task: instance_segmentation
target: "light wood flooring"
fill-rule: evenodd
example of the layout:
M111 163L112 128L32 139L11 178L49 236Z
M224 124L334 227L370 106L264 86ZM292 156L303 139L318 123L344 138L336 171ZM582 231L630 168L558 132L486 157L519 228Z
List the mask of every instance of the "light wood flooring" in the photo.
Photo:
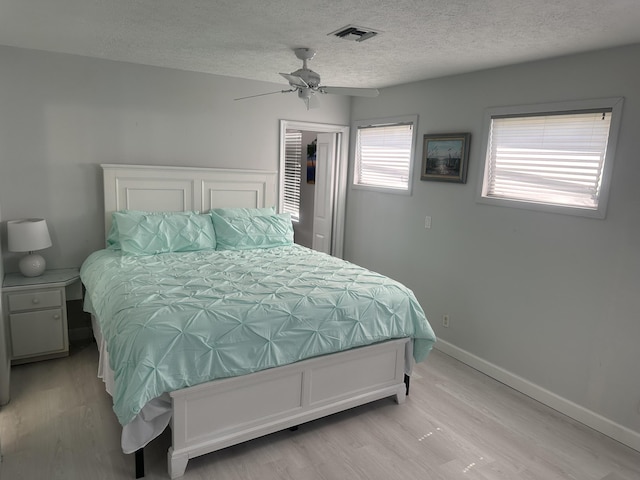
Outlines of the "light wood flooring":
M296 432L284 431L198 458L189 461L184 479L249 480L419 479L424 480L548 480L565 479L588 480L640 480L640 453L586 427L501 384L440 352L434 351L426 362L417 366L412 379L410 396L404 406L387 399L303 425ZM74 347L68 358L15 366L12 371L12 401L0 411L0 435L3 452L0 474L2 480L62 479L67 480L132 479L134 475L134 456L122 454L119 445L120 429L101 381L95 377L98 357L95 343ZM166 453L171 438L165 433L145 449L147 479L166 479Z

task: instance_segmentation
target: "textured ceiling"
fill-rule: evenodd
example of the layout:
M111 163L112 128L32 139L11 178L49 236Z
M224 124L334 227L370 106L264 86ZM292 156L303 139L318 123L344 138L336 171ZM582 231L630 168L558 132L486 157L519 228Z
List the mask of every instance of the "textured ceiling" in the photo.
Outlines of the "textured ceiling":
M0 0L0 45L14 46L280 83L285 83L277 72L291 72L302 66L291 50L295 47L312 47L319 51L309 66L322 75L322 85L354 87L382 87L509 64L640 42L640 0L281 0ZM349 23L382 31L380 35L359 44L327 35Z

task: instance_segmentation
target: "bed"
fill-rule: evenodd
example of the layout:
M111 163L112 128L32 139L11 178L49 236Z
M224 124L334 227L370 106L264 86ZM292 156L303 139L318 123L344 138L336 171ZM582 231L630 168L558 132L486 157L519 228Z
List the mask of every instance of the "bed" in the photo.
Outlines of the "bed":
M276 172L120 165L103 165L107 248L90 254L80 271L86 289L85 308L90 314L100 354L99 373L114 401L114 410L123 428L122 451L136 454L136 477L143 476L142 448L170 425L173 439L168 452L168 472L171 478L183 476L189 459L385 397L393 397L401 405L408 393L408 380L414 362L425 359L436 339L413 293L398 282L345 261L294 244L290 217L276 213Z

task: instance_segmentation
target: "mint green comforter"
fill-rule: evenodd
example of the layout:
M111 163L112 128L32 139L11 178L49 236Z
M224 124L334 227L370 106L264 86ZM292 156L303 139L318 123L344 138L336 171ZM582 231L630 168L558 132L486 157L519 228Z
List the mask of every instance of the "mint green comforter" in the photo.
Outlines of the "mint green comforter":
M396 281L334 257L294 245L289 246L239 251L202 251L141 256L127 256L112 250L100 250L90 255L81 267L81 278L86 287L85 308L98 319L107 347L115 379L114 410L122 426L129 423L148 401L164 393L216 379L240 375L393 338L414 337L414 359L419 362L425 359L435 341L435 336L412 292Z

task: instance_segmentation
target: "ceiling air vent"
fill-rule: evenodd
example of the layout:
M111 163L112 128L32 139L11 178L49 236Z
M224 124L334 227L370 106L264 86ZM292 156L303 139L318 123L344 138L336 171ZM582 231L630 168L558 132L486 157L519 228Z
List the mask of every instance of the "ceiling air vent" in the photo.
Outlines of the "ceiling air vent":
M342 39L354 41L361 42L374 37L381 32L368 28L352 25L348 25L328 34L330 36L332 35Z

